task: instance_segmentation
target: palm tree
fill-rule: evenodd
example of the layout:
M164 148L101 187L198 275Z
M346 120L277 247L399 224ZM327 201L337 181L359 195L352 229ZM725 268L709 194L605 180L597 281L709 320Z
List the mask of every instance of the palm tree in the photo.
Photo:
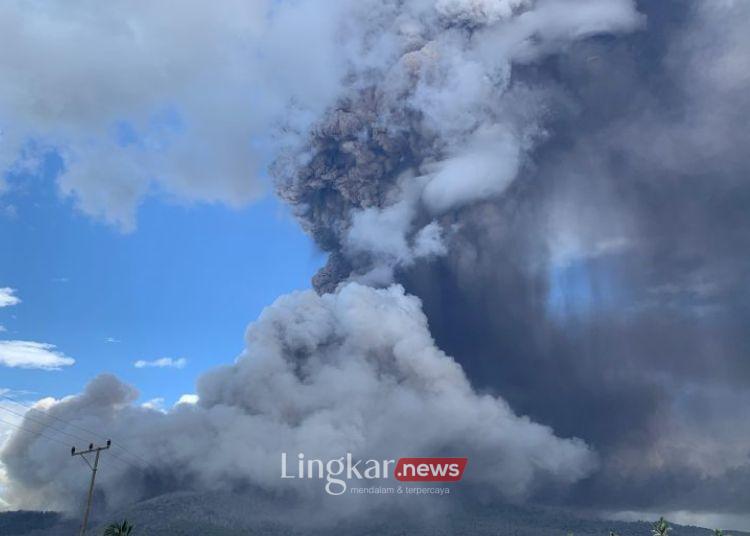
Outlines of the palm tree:
M125 519L121 524L115 523L111 524L105 529L104 536L129 536L133 529L133 525L129 524Z
M672 529L667 521L662 517L658 521L653 524L652 531L652 536L668 536L668 534Z

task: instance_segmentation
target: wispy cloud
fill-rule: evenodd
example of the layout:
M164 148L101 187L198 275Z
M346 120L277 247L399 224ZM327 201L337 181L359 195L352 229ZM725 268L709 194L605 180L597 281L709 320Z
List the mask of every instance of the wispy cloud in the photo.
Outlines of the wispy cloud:
M186 367L187 361L185 358L179 358L175 359L167 357L160 358L151 361L143 360L139 360L134 363L135 368L175 368L180 369Z
M106 339L105 337L105 342L108 343L114 344L122 342L120 340L113 337L107 337Z
M0 215L10 220L15 220L18 216L18 212L17 207L11 204L6 205L0 205Z
M22 301L15 294L16 290L12 288L8 287L2 287L0 290L0 308L5 307L16 305Z
M0 387L0 396L11 398L17 401L24 401L34 403L34 397L31 395L36 395L37 393L33 391L26 390L22 390Z
M4 366L14 368L19 368L53 370L57 370L63 367L73 365L75 360L65 355L61 352L57 350L55 345L31 341L9 340L4 341L0 341L0 366Z
M4 327L6 326L0 325L0 333L6 332L8 330Z

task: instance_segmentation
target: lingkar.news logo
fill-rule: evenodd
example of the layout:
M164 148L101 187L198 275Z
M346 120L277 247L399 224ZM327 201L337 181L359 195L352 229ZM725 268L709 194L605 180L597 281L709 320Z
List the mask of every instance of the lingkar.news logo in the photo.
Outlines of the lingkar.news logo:
M466 457L436 458L428 457L420 458L378 459L359 459L355 461L351 453L325 461L318 458L306 459L303 453L298 453L296 467L289 467L287 452L281 452L281 479L317 479L326 481L324 488L329 495L341 495L347 491L349 480L367 480L388 479L392 477L401 482L456 482L461 480L468 461Z

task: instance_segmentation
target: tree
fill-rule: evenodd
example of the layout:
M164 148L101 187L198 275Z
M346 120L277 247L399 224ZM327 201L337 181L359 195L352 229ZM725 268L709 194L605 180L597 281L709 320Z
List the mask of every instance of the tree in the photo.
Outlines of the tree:
M133 529L133 525L129 524L125 519L121 524L114 523L109 525L105 530L104 536L129 536Z
M658 521L653 524L652 531L653 536L668 536L668 534L672 529L667 521L662 517Z

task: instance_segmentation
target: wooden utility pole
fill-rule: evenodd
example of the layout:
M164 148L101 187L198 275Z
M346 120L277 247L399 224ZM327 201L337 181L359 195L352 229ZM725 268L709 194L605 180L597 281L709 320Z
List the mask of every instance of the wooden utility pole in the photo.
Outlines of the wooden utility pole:
M111 440L107 440L106 446L95 446L93 443L89 445L88 449L84 451L76 451L76 447L72 447L71 452L72 456L80 455L82 458L90 468L92 472L87 501L83 519L80 531L80 536L85 536L91 505L93 494L95 480L100 454L104 450L109 449L111 445ZM95 455L93 466L85 455L93 452Z

